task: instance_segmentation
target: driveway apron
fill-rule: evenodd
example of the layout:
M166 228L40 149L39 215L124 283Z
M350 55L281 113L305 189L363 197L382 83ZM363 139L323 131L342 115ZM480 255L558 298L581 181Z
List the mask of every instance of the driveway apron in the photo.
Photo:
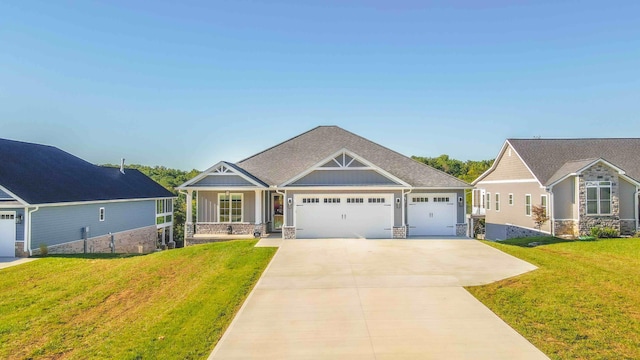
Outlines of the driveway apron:
M474 240L384 240L324 239L320 240L289 240L282 242L280 249L211 355L210 359L490 359L548 359L546 356L461 287L485 284L534 270L534 266Z

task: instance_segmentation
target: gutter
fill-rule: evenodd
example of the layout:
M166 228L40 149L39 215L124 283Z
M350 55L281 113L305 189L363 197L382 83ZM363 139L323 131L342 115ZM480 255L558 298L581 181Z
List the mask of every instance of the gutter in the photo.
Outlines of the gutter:
M27 234L25 243L25 247L26 247L25 251L28 251L30 258L33 254L32 253L32 217L33 213L37 212L40 208L41 207L37 206L33 209L27 211L28 217L26 226L27 228Z

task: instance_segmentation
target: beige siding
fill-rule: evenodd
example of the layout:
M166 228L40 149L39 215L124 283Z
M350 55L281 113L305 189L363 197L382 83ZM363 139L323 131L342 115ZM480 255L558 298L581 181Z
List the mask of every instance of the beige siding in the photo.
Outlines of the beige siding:
M223 191L198 191L198 197L197 222L203 223L216 222L218 221L218 194L225 192ZM243 192L239 191L234 191L231 193L239 193L243 194L243 222L251 223L255 223L255 192L251 191L247 191Z
M541 204L541 195L548 195L544 189L537 183L502 183L500 184L480 184L476 187L486 189L487 192L491 194L491 208L486 210L486 222L494 224L511 224L527 228L535 228L536 226L531 216L527 216L525 212L525 195L530 193L532 206ZM500 193L500 211L495 211L495 194ZM508 193L513 193L514 197L514 202L512 206L508 204ZM541 230L550 232L550 221L543 225ZM547 204L550 204L548 197Z
M636 190L636 186L620 178L619 183L619 193L620 219L635 219L635 213L634 208L635 204L634 199Z
M572 176L564 180L555 186L553 188L554 218L558 220L578 219L577 205L577 201L575 183L575 177Z
M485 178L481 181L504 180L529 179L535 179L531 173L513 150L508 145L501 158L497 160L498 162L496 168ZM511 149L511 156L508 155Z

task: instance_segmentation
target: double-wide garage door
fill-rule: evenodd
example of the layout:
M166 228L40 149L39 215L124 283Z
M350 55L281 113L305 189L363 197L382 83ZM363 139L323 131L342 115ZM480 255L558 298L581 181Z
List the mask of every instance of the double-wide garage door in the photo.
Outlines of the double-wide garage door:
M393 220L393 194L338 194L322 195L296 194L294 198L295 213L294 218L297 238L392 238Z

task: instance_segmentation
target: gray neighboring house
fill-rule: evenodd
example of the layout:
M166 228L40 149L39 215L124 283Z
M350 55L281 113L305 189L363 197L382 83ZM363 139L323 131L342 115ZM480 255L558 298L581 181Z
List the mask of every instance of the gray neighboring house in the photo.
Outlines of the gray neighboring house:
M174 195L137 170L96 166L54 147L30 143L0 139L0 257L28 256L38 254L42 245L48 248L49 253L72 253L93 252L141 253L155 250L158 241L166 243L172 241L173 207Z
M185 226L185 238L190 243L195 243L199 237L221 234L248 235L252 234L281 233L284 239L343 238L405 238L409 236L465 236L467 229L465 214L465 191L470 185L454 177L398 153L336 126L320 126L235 163L222 161L177 188L187 193L187 220ZM191 205L195 196L197 205L197 217L193 220Z
M612 227L619 230L622 235L633 235L639 228L640 160L640 138L595 138L591 139L510 139L506 140L491 168L472 183L474 187L472 210L474 216L486 216L486 238L496 240L540 234L571 237L589 234L591 227ZM532 217L532 208L535 204L545 208L550 219L540 230L536 229Z

